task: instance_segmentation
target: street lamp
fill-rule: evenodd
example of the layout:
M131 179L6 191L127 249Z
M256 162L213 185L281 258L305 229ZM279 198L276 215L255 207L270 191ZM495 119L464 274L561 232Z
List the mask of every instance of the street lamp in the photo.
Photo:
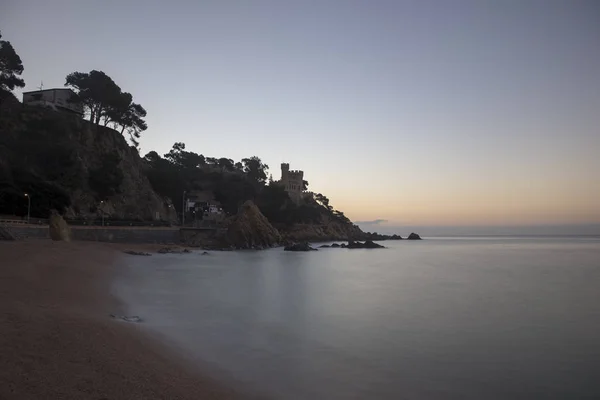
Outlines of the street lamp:
M30 215L31 201L31 197L28 193L24 193L24 196L27 197L28 201L28 206L27 221L28 225L30 222Z
M101 209L100 207L102 222L102 226L104 226L104 211L103 209L104 201L99 202L101 203Z

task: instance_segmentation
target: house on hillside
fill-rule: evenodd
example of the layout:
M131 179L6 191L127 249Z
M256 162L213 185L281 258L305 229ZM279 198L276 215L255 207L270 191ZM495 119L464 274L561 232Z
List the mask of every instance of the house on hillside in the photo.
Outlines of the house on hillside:
M63 111L83 115L84 112L82 103L72 100L75 98L75 94L71 89L65 88L55 88L53 89L38 90L23 93L23 104L28 105L37 105L51 108L57 111Z
M219 223L225 218L225 214L219 202L214 199L214 194L210 191L192 191L187 194L185 210L186 214L186 220L194 222L194 225L203 225L203 222Z

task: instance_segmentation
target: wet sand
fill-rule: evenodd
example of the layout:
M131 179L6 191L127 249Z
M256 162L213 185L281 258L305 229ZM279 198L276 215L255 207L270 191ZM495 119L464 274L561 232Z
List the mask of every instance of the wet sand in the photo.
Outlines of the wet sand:
M117 267L115 262L125 248L140 249L130 246L86 242L66 243L43 240L0 242L0 400L53 399L131 399L223 399L247 397L189 369L153 339L142 335L137 325L109 318L109 314L119 312L119 303L108 295L111 276Z

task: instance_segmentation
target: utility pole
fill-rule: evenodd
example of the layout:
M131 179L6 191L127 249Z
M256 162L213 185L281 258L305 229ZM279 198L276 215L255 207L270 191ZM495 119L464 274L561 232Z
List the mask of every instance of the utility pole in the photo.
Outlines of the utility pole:
M186 200L185 195L186 197L186 191L183 192L182 209L182 228L185 224L185 212Z
M28 201L28 206L27 221L28 225L30 222L30 216L31 200L31 196L27 193L25 193L24 196L27 197Z

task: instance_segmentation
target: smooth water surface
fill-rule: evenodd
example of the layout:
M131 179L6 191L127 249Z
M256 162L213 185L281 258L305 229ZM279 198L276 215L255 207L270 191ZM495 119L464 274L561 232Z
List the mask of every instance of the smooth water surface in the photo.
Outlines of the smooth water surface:
M126 302L129 313L141 316L148 331L156 333L205 370L275 399L600 399L600 239L594 238L434 238L417 242L384 242L388 249L372 250L323 249L317 252L294 253L276 249L258 252L212 252L207 257L199 254L126 258L128 263L113 289Z

